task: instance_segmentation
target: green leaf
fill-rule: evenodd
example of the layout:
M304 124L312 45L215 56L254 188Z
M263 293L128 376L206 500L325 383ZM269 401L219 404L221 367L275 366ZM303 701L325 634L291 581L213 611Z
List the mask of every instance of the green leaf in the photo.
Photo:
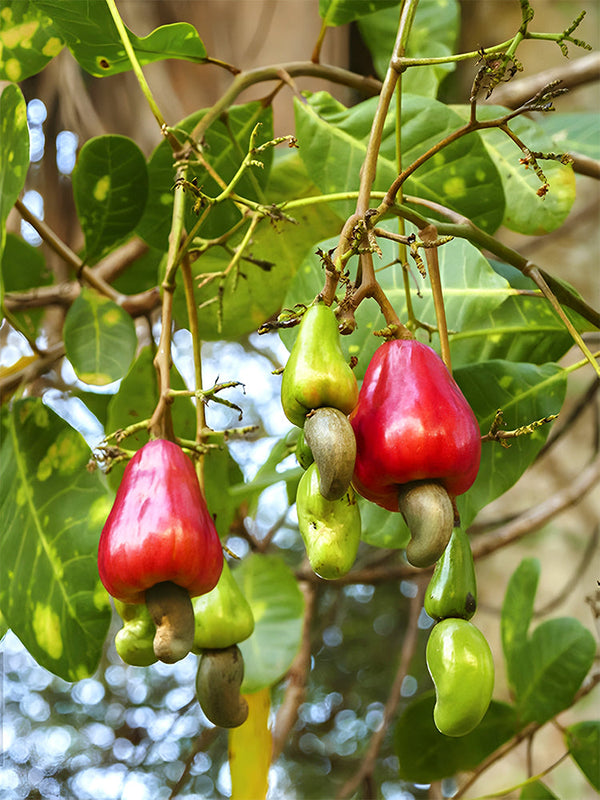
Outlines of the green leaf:
M507 667L508 684L514 689L517 678L516 674L519 664L519 654L527 642L527 635L533 614L534 602L540 574L540 565L538 560L533 558L522 559L520 564L513 573L508 583L502 608L501 627L502 646Z
M400 0L319 0L319 13L325 25L330 26L337 26L349 23L359 18L373 13L390 6L396 6L400 5Z
M157 374L153 364L153 353L150 347L144 347L139 354L121 383L118 391L109 402L106 426L106 433L110 434L151 417L158 402L158 393ZM195 440L196 426L195 408L188 397L177 397L171 407L171 412L176 436L188 439ZM124 440L124 447L131 450L137 450L149 441L148 431L144 428ZM111 487L116 490L121 480L124 469L124 464L117 464L109 473L108 480ZM174 367L171 373L171 385L174 390L186 389L185 382Z
M90 452L82 437L38 399L28 399L14 403L11 409L3 408L0 470L0 605L7 623L40 665L70 682L93 674L98 664L110 619L108 596L99 581L96 562L97 547L101 528L110 509L110 498L100 473L86 470Z
M475 730L463 737L447 737L439 732L433 723L433 710L435 703L435 692L426 692L411 702L401 714L394 732L394 748L399 761L399 778L417 783L428 783L450 777L457 773L474 769L488 756L517 732L516 710L511 706L493 700L481 723Z
M131 69L131 64L106 3L92 0L36 0L36 5L51 17L55 26L81 67L95 77L114 75ZM200 63L206 59L206 50L195 28L189 23L181 22L157 28L142 39L129 31L128 35L140 65L167 59L179 59Z
M273 135L272 110L259 102L252 102L232 107L210 126L204 136L204 147L203 154L213 169L226 184L236 173L245 155L250 136L257 123L262 123L256 145L272 140ZM173 154L168 142L164 141L153 151L148 163L149 182L148 203L143 216L137 227L137 232L150 246L166 251L172 220L174 176ZM240 220L242 213L232 201L228 200L212 208L198 234L207 239L221 236ZM262 201L262 191L268 179L273 149L269 148L260 155L264 168L250 167L236 185L236 193L254 201ZM189 180L194 180L206 195L216 197L223 189L203 168L190 163ZM201 109L177 124L174 131L184 141L184 133L190 133L208 111ZM198 221L198 216L193 210L195 197L188 197L185 219L186 230L190 231Z
M408 41L406 53L406 58L432 58L449 57L454 52L458 38L460 19L460 9L456 0L420 0ZM358 22L360 32L371 54L376 71L379 77L383 79L387 70L393 49L399 20L399 12L397 8L390 8L362 18ZM402 89L404 93L433 97L437 96L441 81L455 69L455 63L451 63L410 67L402 74Z
M255 629L250 638L239 644L244 660L245 670L242 693L251 693L276 683L287 671L300 646L304 606L304 600L293 573L277 555L253 555L245 559L232 573L251 607L255 622Z
M296 131L302 157L311 178L323 193L357 191L360 174L377 99L371 98L348 109L325 92L309 95L305 103L295 99ZM499 226L504 215L504 199L499 173L478 134L470 134L452 143L434 157L429 158L404 184L405 193L438 202L466 216L484 230L493 231ZM449 107L432 99L413 95L404 95L402 101L402 165L404 169L463 124L461 117ZM373 189L386 192L399 173L396 166L395 106L393 102L383 128L381 149ZM354 203L346 203L346 214L354 210Z
M452 335L451 340L452 362L457 365L495 359L540 364L557 361L573 346L573 339L550 305L544 298L524 295L508 297L499 307L492 309L478 320L478 325ZM581 331L589 328L588 324L574 312L566 309L567 314L577 329Z
M596 790L600 791L600 720L586 720L574 724L568 727L565 732L565 740L572 757L588 780Z
M74 198L78 216L85 236L86 247L85 256L86 263L93 263L119 241L133 230L141 218L145 207L148 193L148 177L145 159L137 145L128 137L117 135L105 135L89 139L81 149L72 175Z
M514 665L515 695L520 718L523 723L534 721L542 724L571 705L577 692L593 663L596 649L594 636L576 618L559 618L549 620L539 625L533 632L526 645L516 653Z
M235 518L239 504L233 500L229 490L234 485L244 478L238 463L232 457L226 444L221 444L221 448L210 450L205 457L204 466L204 488L207 504L211 514L214 518L219 535L222 539L228 535L231 524Z
M358 501L360 509L361 523L361 539L371 546L394 549L404 549L410 540L410 532L401 514L390 512L360 497Z
M503 410L506 429L511 430L559 412L562 406L566 392L567 376L564 370L553 364L537 365L504 361L489 361L457 369L453 374L477 418L482 434L488 433L497 409ZM536 429L533 433L510 440L510 448L505 448L496 443L483 443L480 469L476 481L466 494L460 496L457 501L463 525L468 526L479 511L510 488L533 461L549 435L551 424L546 424Z
M439 249L439 266L444 295L448 326L454 335L468 336L470 331L479 332L476 340L483 349L490 330L481 326L480 321L494 312L509 296L510 289L505 279L497 274L478 250L465 240L455 239ZM373 354L382 341L372 333L386 325L377 303L367 300L361 304L356 314L357 328L351 336L342 336L342 346L346 354L358 358L355 374L361 379ZM397 252L390 240L380 239L382 255L375 267L392 264L378 271L377 278L401 320L407 317L402 268L394 262ZM295 303L310 302L323 287L323 274L321 264L316 256L312 255L303 262L290 286L284 302L285 307L292 307ZM428 280L414 276L419 295L413 292L413 307L418 319L432 325L436 325L432 291ZM281 332L281 338L290 350L297 333L297 328ZM336 246L337 238L319 243L324 252ZM431 346L438 347L439 339L435 336ZM407 226L407 233L415 232L412 226ZM390 222L380 226L391 229ZM457 357L455 367L462 362Z
M6 220L25 183L29 162L29 134L27 123L26 103L18 86L10 84L0 94L0 263L3 264L3 256L6 239ZM0 306L4 301L4 264L0 274Z
M27 124L27 115L25 101L19 87L12 83L4 88L0 97L0 225L3 232L7 217L24 186L29 164L29 134Z
M248 515L253 516L256 512L259 496L265 489L284 480L288 486L288 490L295 498L295 490L303 471L301 467L297 466L282 472L277 469L281 462L293 452L288 444L288 439L287 435L275 442L268 456L251 481L245 483L241 482L232 488L231 494L239 501L243 498L248 504Z
M66 354L80 380L91 385L105 385L123 377L127 371L134 357L137 344L137 338L134 323L130 315L114 302L90 289L83 288L79 296L72 305L66 316L64 328L64 341Z
M37 2L18 1L0 2L0 18L1 22L0 39L0 80L18 82L38 73L44 68L49 61L61 51L64 45L60 35L50 19L39 7Z
M545 784L538 780L527 784L523 787L518 800L560 800Z
M598 160L600 159L600 121L598 115L594 110L587 112L574 112L545 114L540 118L539 123L545 134L551 137L554 151L561 152L574 153Z
M48 269L42 252L12 233L7 233L4 250L1 256L1 271L4 282L4 292L16 292L27 291L33 288L51 284L53 280L52 274ZM37 338L40 324L44 314L43 310L36 308L12 314L20 324L23 331L32 339Z
M575 199L575 176L571 166L562 165L556 161L538 160L550 186L548 193L543 197L537 195L542 183L531 167L527 168L519 162L523 155L519 148L508 136L498 129L482 131L482 139L499 172L506 200L506 209L502 223L511 230L528 235L540 235L551 232L561 226L568 216ZM551 139L537 123L524 117L518 117L510 122L510 128L531 151L552 152L554 146ZM485 106L478 109L478 117L482 120L499 118L508 111L501 107ZM469 107L454 107L464 118L468 119Z

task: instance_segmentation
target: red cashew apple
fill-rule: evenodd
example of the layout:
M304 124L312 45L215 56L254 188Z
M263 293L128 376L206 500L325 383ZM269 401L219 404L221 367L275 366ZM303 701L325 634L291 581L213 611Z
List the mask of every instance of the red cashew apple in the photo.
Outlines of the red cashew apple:
M349 418L356 437L357 452L353 478L354 488L365 498L391 511L401 511L410 529L413 540L407 548L407 559L415 566L427 566L436 561L447 545L454 523L453 498L467 491L476 478L480 463L481 443L479 427L470 406L441 359L432 348L415 340L389 340L377 349L368 367L360 390L358 402Z
M147 590L159 583L169 581L185 589L191 597L206 593L216 585L222 570L223 559L222 550L214 522L208 510L192 463L177 445L167 440L157 439L150 442L137 451L126 467L114 504L105 524L100 538L98 560L100 578L110 595L126 603L144 603Z

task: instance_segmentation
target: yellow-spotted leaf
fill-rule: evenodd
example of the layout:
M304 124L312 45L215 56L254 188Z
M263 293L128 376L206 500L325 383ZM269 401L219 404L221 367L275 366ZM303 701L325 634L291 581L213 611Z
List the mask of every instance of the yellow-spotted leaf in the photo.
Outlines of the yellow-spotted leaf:
M67 314L64 327L64 342L67 356L80 380L91 385L105 385L121 378L126 374L134 358L137 341L134 323L130 316L117 304L92 290L83 289L80 295L72 305Z
M96 561L99 535L110 508L112 498L100 473L88 471L89 449L79 434L38 399L27 399L16 402L2 411L0 442L0 610L6 622L39 664L65 680L74 681L91 675L97 667L110 620L109 598L99 580Z
M41 71L51 59L61 51L64 45L61 37L51 20L39 7L37 2L19 0L19 2L0 3L0 79L19 82Z
M77 212L85 237L85 259L87 263L94 263L114 245L133 231L145 209L148 192L148 175L145 158L137 145L128 137L117 135L103 135L91 139L82 147L72 176L74 198Z
M247 702L249 711L247 719L240 727L230 729L228 749L232 789L231 800L265 800L268 788L268 775L271 759L272 737L269 725L270 701L270 691L268 687L254 693L243 695Z

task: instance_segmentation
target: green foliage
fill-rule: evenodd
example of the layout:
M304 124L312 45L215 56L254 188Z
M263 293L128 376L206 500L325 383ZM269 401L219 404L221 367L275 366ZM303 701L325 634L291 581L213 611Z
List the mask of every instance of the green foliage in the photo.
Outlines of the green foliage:
M252 693L276 683L287 671L300 645L304 600L293 574L280 557L272 555L261 556L253 555L244 560L233 572L234 577L251 607L255 623L254 633L239 645L244 659L245 670L242 693Z
M90 451L80 435L36 398L13 403L12 409L3 409L0 468L0 571L0 600L5 619L40 665L69 681L79 680L92 674L98 665L110 617L108 597L97 576L96 551L100 531L110 507L110 496L98 472L85 470Z
M5 247L6 231L5 224L9 213L20 193L25 183L29 158L29 141L25 101L18 86L11 84L4 88L0 97L0 244L0 257ZM0 289L0 298L2 294Z
M122 378L126 373L134 357L137 341L134 324L130 315L114 302L92 290L83 289L69 310L65 321L64 332L65 349L68 357L79 378L88 384L102 386Z
M131 65L106 2L89 2L85 0L69 0L68 4L59 0L37 0L33 4L50 17L54 26L82 68L95 77L109 76L131 69ZM206 56L206 50L194 27L187 23L176 23L159 27L147 36L140 38L128 30L128 36L141 66L165 59L181 59L194 62L202 62Z
M407 58L441 58L450 56L455 48L459 30L459 4L454 0L422 0L417 7L414 25L408 44L406 54ZM399 14L398 8L389 8L361 18L358 23L363 38L370 51L377 74L383 79L385 75L393 49ZM402 79L404 91L411 94L437 97L441 81L454 70L454 63L449 62L432 65L424 65L417 68L408 68Z
M91 139L81 148L73 174L73 191L75 204L86 242L85 259L87 263L93 263L122 239L133 231L142 216L146 203L148 188L148 178L144 156L133 141L124 136L106 135Z
M435 781L472 769L516 733L517 721L514 708L504 703L493 701L479 726L472 732L460 738L449 737L439 733L433 722L433 711L435 703L435 692L426 692L410 703L400 716L394 734L394 748L400 764L400 777L418 783Z
M513 575L508 586L502 612L502 638L510 684L515 694L515 701L521 723L525 724L532 721L543 723L570 706L594 660L596 646L593 635L575 618L560 618L548 620L540 624L528 637L537 583L538 564L533 560L525 560Z
M52 58L62 50L64 43L58 30L48 16L39 8L40 4L32 0L4 0L0 4L0 17L2 24L0 35L0 79L17 82L36 74L44 68Z
M573 758L589 781L596 790L600 791L600 721L587 720L568 726L565 735L565 741Z

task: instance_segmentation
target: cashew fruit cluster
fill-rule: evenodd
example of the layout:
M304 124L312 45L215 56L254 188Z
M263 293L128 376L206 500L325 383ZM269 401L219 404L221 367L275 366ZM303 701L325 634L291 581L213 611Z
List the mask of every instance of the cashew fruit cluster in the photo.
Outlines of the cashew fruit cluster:
M349 417L356 438L357 453L352 484L359 494L384 508L402 514L412 535L407 549L407 560L416 567L426 567L435 563L444 551L450 539L456 516L454 498L468 490L476 478L480 463L481 443L479 428L470 406L441 359L432 348L418 341L394 339L381 344L374 354L366 371L356 406Z
M296 452L299 463L306 470L299 483L296 498L299 529L305 545L308 559L315 573L326 579L336 579L347 573L355 561L360 540L360 514L351 482L356 454L355 436L347 416L355 406L358 396L357 381L342 352L337 322L333 309L318 299L304 312L297 337L284 370L281 389L282 407L289 420L301 429L296 444Z
M208 719L216 725L227 727L239 726L248 716L247 704L240 692L244 671L243 659L237 644L250 636L254 628L253 615L225 560L214 522L207 508L193 465L175 443L158 439L150 442L140 449L128 463L113 506L101 535L98 554L99 574L124 624L115 637L115 647L122 660L133 666L147 666L159 660L172 664L192 652L200 656L196 685L198 699Z

